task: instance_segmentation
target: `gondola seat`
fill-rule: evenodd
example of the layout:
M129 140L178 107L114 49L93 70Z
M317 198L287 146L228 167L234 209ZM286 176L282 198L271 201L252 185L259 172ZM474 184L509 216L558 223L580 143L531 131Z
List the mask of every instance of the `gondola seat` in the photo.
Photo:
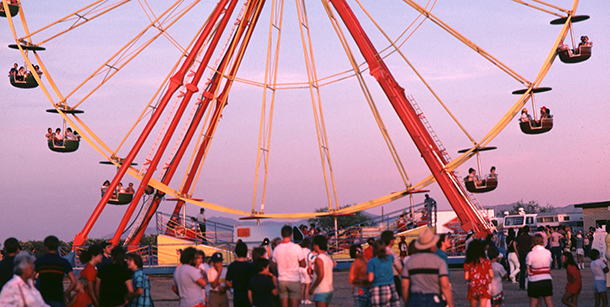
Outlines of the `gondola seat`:
M586 45L580 45L576 50L566 49L558 49L557 53L560 59L564 63L577 63L582 62L588 60L591 56L592 48L592 44Z
M55 145L53 141L49 140L47 141L49 149L55 152L65 153L72 152L78 150L80 142L75 140L64 140L64 142L62 146Z
M550 131L553 127L553 118L551 117L547 117L549 118L545 118L541 119L541 125L539 126L532 126L532 121L524 122L520 122L519 124L522 132L526 134L539 134L544 133Z
M13 17L17 15L19 11L20 6L15 4L8 4L10 16ZM0 17L7 17L7 15L5 11L4 10L4 6L2 2L0 2Z
M498 181L497 177L489 177L484 180L483 180L481 185L480 186L476 186L474 181L469 181L465 180L465 185L467 190L472 193L483 193L491 191L496 189L498 182Z
M108 204L117 205L123 205L128 204L132 201L133 195L133 193L118 193L118 195L117 199L113 199L111 198L108 202Z
M29 73L23 81L17 80L15 79L15 75L11 75L9 76L11 85L18 88L25 88L25 89L38 87L38 84L35 78L30 74Z

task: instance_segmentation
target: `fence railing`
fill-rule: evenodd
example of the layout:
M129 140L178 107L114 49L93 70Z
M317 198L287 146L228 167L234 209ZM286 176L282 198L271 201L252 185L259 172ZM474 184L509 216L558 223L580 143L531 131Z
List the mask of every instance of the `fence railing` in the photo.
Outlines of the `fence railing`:
M364 244L369 237L378 238L383 231L389 230L398 233L426 225L430 226L434 219L428 218L429 215L436 217L436 207L432 208L432 212L428 212L427 208L423 202L412 207L396 210L351 226L336 230L332 230L322 234L329 238L328 247L330 253L338 252L347 248L353 244Z
M233 234L234 226L208 220L205 224L206 228L205 234L202 232L200 226L204 223L199 223L196 219L196 217L188 216L172 217L172 215L160 212L156 212L157 220L157 233L176 237L177 238L188 240L199 243L207 243L217 245L230 243L234 243Z

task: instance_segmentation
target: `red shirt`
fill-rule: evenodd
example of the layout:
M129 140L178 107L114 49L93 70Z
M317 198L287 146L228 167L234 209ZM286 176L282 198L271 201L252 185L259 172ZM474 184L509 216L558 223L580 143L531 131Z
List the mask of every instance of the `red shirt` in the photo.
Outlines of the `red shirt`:
M582 285L582 281L580 272L576 266L572 265L568 265L567 268L566 272L567 276L567 280L566 291L570 293L577 294L581 293Z
M97 270L94 266L89 263L88 262L84 269L80 272L80 276L84 277L85 278L90 282L91 282L95 281L97 274Z
M92 302L88 294L84 292L78 292L74 295L76 296L76 301L73 307L85 307L89 306Z

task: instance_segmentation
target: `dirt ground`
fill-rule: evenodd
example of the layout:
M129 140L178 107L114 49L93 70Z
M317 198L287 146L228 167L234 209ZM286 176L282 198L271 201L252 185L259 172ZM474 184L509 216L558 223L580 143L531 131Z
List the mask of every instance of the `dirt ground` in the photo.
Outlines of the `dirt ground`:
M172 291L172 279L171 275L158 275L156 276L150 276L152 291L152 296L156 306L161 307L178 306L178 298ZM335 291L330 306L344 307L347 305L352 306L351 287L348 282L349 271L345 270L343 271L336 271L333 276L334 280L334 287ZM455 306L470 306L466 299L467 286L463 279L463 269L451 269L451 281L453 289ZM527 306L530 302L526 291L520 291L517 283L513 284L509 281L504 281L503 285L506 302L504 306ZM579 297L578 302L579 306L594 306L594 297L592 289L592 274L589 268L589 262L587 262L585 270L581 270L583 285L583 289ZM566 272L563 268L562 270L552 270L554 292L553 299L554 306L564 306L561 302L561 298L565 292L566 278Z

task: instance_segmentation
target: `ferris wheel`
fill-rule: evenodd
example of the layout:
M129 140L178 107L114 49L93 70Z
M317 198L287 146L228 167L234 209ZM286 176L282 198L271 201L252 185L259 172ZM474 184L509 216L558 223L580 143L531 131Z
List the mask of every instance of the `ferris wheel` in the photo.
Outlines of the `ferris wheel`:
M416 194L436 181L465 227L481 234L492 229L482 216L474 193L493 191L499 184L497 176L478 177L476 172L463 179L457 169L473 157L477 157L478 175L482 176L480 154L493 148L490 144L503 129L520 129L525 135L549 132L555 123L548 107L538 117L534 98L551 89L541 83L557 57L564 63L579 63L591 57L591 43L585 35L576 46L573 23L589 18L576 14L577 0L568 9L541 1L506 1L500 10L509 9L536 20L538 27L547 27L544 50L521 54L520 48L496 48L486 52L486 40L460 33L444 16L453 20L441 2L406 0L380 6L378 2L331 0L312 3L303 1L221 0L216 3L184 0L161 4L144 1L95 1L81 8L78 3L65 3L65 13L49 24L26 18L26 14L41 15L39 4L4 0L0 14L7 19L16 43L10 47L19 51L25 63L24 72L11 73L9 82L17 88L40 88L64 122L64 132L71 126L80 138L48 141L49 150L77 154L81 139L119 169L83 229L75 238L75 245L82 244L108 203L128 207L112 241L116 243L133 219L129 242L136 245L166 195L179 199L173 211L177 214L185 202L251 219L274 218L302 218L353 213ZM316 164L321 171L321 190L329 212L282 213L282 205L268 201L275 155L284 153L272 140L278 137L277 126L300 126L303 119L285 119L281 115L307 115L313 132L309 139L289 138L293 145L313 140ZM360 199L356 205L341 208L334 148L356 146L342 141L341 133L328 133L337 126L356 131L359 125L376 129L380 140L370 146L384 145L403 188ZM463 122L450 95L427 68L443 63L443 58L435 58L438 46L437 37L448 42L445 52L464 54L463 59L449 65L484 65L516 89L506 100L475 133ZM252 211L198 198L197 184L205 177L205 165L217 163L209 157L219 141L252 153L246 160L252 167L241 175L253 177L247 193L251 195ZM461 135L469 147L453 160L440 139L447 135L433 129L434 112L423 112L427 108L442 111L452 132ZM401 155L402 144L394 141L396 122L410 136L419 154ZM502 62L501 58L516 53L537 65L537 70L522 72ZM132 195L118 199L116 189L127 172L141 182ZM429 170L428 176L410 178L407 164L420 154ZM85 110L97 118L107 118L110 126L120 128L120 133L107 134L103 124L89 122L78 116ZM366 109L369 123L358 121L342 122L354 109ZM420 107L409 89L416 84L424 90L426 107ZM523 107L532 104L533 118ZM73 47L64 49L65 41L76 42ZM232 112L247 113L227 119ZM570 34L572 47L563 43ZM165 76L159 79L157 70L165 70ZM253 146L244 150L241 141ZM418 56L429 59L418 63ZM64 6L54 2L55 10ZM221 161L229 165L240 161ZM140 205L140 214L133 216Z

